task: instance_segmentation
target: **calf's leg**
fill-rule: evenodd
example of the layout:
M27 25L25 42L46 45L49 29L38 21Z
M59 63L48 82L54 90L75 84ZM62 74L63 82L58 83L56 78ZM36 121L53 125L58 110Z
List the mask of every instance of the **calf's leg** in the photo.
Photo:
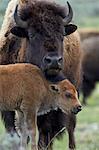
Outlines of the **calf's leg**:
M71 113L68 117L67 115L66 122L66 126L69 138L69 150L75 150L76 146L75 142L75 138L74 134L76 123L76 116L72 114Z
M27 128L27 124L25 120L25 114L21 111L17 111L18 115L18 124L16 125L20 125L18 127L20 130L20 145L19 150L26 150L27 146L27 141L28 133Z
M34 108L32 107L33 108L26 111L25 112L25 118L27 126L28 135L27 138L29 136L30 137L31 147L32 150L38 150L37 141L37 137L38 139L37 134L37 116L35 112L34 113L32 109Z

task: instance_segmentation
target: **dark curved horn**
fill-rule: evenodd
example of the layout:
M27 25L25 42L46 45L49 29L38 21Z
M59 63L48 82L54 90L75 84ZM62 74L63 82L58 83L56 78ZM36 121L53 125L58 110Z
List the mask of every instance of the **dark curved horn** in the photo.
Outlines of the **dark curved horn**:
M69 9L69 13L68 14L63 20L64 25L67 25L70 21L71 23L71 21L73 17L73 11L71 6L68 1L67 4Z
M14 14L15 23L19 26L23 28L27 28L27 22L22 20L18 15L17 13L18 11L18 6L17 4Z

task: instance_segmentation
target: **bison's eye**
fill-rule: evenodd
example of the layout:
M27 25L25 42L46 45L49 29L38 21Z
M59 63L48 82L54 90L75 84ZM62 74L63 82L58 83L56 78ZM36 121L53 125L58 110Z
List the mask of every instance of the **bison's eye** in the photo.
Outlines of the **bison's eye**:
M65 97L70 99L71 97L72 99L72 94L70 92L66 92L65 95Z

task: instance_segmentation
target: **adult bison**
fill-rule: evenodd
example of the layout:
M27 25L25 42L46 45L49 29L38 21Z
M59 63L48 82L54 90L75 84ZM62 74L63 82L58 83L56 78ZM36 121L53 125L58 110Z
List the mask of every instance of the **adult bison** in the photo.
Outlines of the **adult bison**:
M97 36L93 36L89 37L82 41L82 48L84 52L83 61L83 77L84 75L82 87L83 100L83 104L86 105L87 103L87 98L91 93L95 87L96 82L99 81L99 64L98 66L99 62L99 34L98 32Z
M72 20L73 14L72 8L68 2L68 9L57 4L52 2L42 1L26 0L20 0L20 4L16 1L12 0L10 3L6 12L5 19L1 31L0 38L1 42L0 49L1 49L0 54L0 64L6 64L20 62L25 62L34 64L40 67L44 74L47 79L56 82L64 78L63 74L64 72L65 77L69 79L75 86L77 90L79 90L81 75L81 51L79 41L79 37L77 33L72 33L78 28L74 25L68 23ZM65 117L64 113L58 108L57 112L53 110L48 114L43 116L38 117L38 126L40 134L39 142L39 146L45 148L54 135L58 132L64 127L66 126L69 136L69 148L74 150L75 146L74 134L74 130L76 123L76 118L74 114L69 114ZM2 117L4 118L6 129L11 132L14 130L14 112L2 112ZM69 13L67 13L68 11L69 9ZM14 16L13 14L14 11Z

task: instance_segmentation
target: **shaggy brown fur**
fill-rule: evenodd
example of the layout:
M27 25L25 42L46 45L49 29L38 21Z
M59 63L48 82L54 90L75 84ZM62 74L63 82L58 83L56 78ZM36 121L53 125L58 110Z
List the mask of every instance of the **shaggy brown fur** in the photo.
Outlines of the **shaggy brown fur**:
M75 85L77 90L79 90L81 83L82 77L81 73L82 75L81 69L82 71L82 65L81 67L82 61L82 52L80 44L80 38L78 32L76 32L72 34L71 35L64 38L64 55L63 53L64 59L64 70L63 70L66 77Z
M36 135L37 113L42 114L42 110L43 112L47 107L47 110L53 107L53 108L57 107L61 108L64 112L64 113L68 113L73 110L75 114L75 109L76 109L80 106L81 108L81 105L78 99L77 92L74 86L67 80L60 81L56 86L56 84L52 84L46 80L39 68L33 65L29 64L15 64L13 65L4 65L0 66L0 110L4 111L8 110L10 111L17 110L18 114L22 138L21 148L26 149L27 137L30 136L31 140L31 146L32 150L36 150L38 149L36 145ZM78 113L78 110L76 110L76 113Z
M26 48L27 40L18 38L10 33L11 34L8 34L11 29L16 24L12 21L13 19L13 13L15 9L16 8L11 5L15 5L18 3L13 4L13 0L11 1L7 10L6 16L10 16L11 14L11 19L8 20L8 17L5 18L1 31L0 38L1 42L0 49L1 56L0 57L0 62L1 64L5 64L19 62L27 62L26 59ZM75 85L77 90L79 90L81 79L81 50L80 45L79 36L77 32L74 33L65 37L64 39L64 73L67 78ZM64 115L59 109L58 112L53 112L46 116L41 119L39 116L38 121L39 130L43 129L47 131L41 131L40 137L41 136L42 138L42 134L46 133L44 141L48 144L47 140L45 139L50 139L60 130L65 126L67 127L70 139L69 140L69 148L74 149L75 147L74 135L74 130L76 122L76 119L74 115L67 115L66 119L61 119L64 118ZM62 34L62 32L58 34L59 31L61 31L60 25L63 26L61 15L62 17L66 12L59 10L61 9L56 9L56 4L53 10L53 11L49 9L50 13L50 17L51 19L49 22L49 18L45 17L45 18L42 15L41 19L37 16L35 23L37 22L39 26L38 27L36 23L35 26L37 32L42 31L42 27L44 29L43 38L46 34L50 37L47 41L47 37L46 39L46 43L48 43L44 45L47 49L51 48L51 46L58 49L63 46L59 45L61 43L57 40L55 39L61 38ZM34 56L34 60L32 59L34 62L36 58L36 60L38 63L41 58L40 54L36 57ZM60 14L58 20L56 14L55 16L55 12ZM49 126L45 125L48 123L45 118L48 118L49 122ZM40 22L44 21L44 25L42 26L41 26ZM51 15L54 14L55 17L56 18L52 19ZM47 130L50 125L51 131ZM46 135L53 133L50 136L50 138ZM33 63L29 58L28 62ZM31 55L29 55L29 56L33 58L33 54ZM52 41L57 41L57 43L56 44ZM52 7L48 5L47 8L48 8ZM10 9L13 7L13 12ZM38 13L34 15L36 17ZM62 51L58 52L60 53L61 52L62 54ZM5 39L5 35L7 36ZM45 14L40 13L43 15ZM56 119L59 118L59 120ZM7 24L8 21L8 26ZM47 126L46 128L44 127Z

